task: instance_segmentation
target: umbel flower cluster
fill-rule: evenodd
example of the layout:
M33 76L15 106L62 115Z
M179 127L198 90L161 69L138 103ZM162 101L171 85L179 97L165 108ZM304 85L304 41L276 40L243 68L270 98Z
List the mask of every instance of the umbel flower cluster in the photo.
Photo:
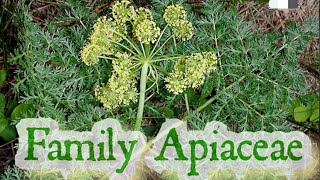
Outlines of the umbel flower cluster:
M183 92L186 88L193 87L191 88L196 88L203 84L205 79L205 75L211 71L215 69L217 62L217 58L215 54L211 52L206 52L202 53L195 53L188 57L179 59L175 64L174 66L174 70L173 72L169 74L169 76L165 78L166 83L167 81L166 87L169 91L177 95Z
M192 38L193 34L192 29L193 31L192 23L187 20L187 14L183 7L179 5L171 5L173 6L168 6L166 9L163 17L168 25L172 28L174 35L178 38L180 38L185 41L185 40L189 40Z
M131 2L127 0L121 0L116 2L112 7L112 17L100 17L94 25L93 30L88 43L81 51L81 58L84 63L89 66L97 64L100 59L110 60L113 66L113 70L111 76L105 85L96 87L95 91L95 95L105 108L112 109L137 101L137 96L140 95L139 104L140 109L140 101L145 100L142 95L146 93L146 80L149 78L143 77L152 74L158 74L157 70L159 59L164 60L174 60L178 59L174 66L173 72L169 74L169 76L164 79L167 83L166 88L171 92L175 94L179 94L189 87L196 88L203 84L206 74L215 68L217 59L214 53L209 52L197 53L187 56L178 56L165 55L165 59L162 54L158 53L166 46L158 42L163 42L167 43L172 38L184 41L190 40L193 36L193 30L192 23L187 20L187 14L181 5L172 5L167 7L163 17L167 24L162 30L157 25L153 18L151 11L145 8L139 8L135 9ZM162 40L164 32L168 30L167 27L171 30L171 36L165 41ZM137 78L140 78L140 89L138 94L137 85Z
M112 61L113 69L113 73L109 80L107 85L103 87L97 87L95 91L95 95L100 102L102 102L105 108L110 109L116 108L120 105L128 105L131 101L136 102L137 98L137 92L135 74L131 71L129 71L130 67L133 65L129 55L125 53L123 54L119 52L115 56L120 60Z

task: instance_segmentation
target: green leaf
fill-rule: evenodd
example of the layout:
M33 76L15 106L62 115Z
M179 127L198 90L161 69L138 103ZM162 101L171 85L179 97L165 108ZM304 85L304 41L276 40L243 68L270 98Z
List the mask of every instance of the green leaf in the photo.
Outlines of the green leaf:
M0 113L4 113L6 103L6 99L4 95L5 94L0 93Z
M294 109L300 106L301 106L301 102L300 98L297 98L288 109L287 112L288 110L289 115L294 115Z
M164 107L159 108L160 111L162 115L166 118L170 118L174 116L174 111L173 110L169 108L164 106Z
M312 115L310 117L310 121L314 123L319 121L319 109L314 110L312 111Z
M231 5L230 8L230 12L234 15L239 15L239 11L238 8L233 5Z
M6 116L9 117L10 117L10 115L14 109L18 104L17 100L15 99L11 100L11 101L8 108L6 112Z
M320 105L320 101L319 100L315 100L312 107L314 109L319 109Z
M189 104L189 105L193 106L191 105L197 105L200 98L195 92L194 89L190 88L189 87L186 91L187 93Z
M303 105L300 106L294 109L294 119L298 122L304 122L310 117L312 112L311 110L312 109Z
M304 96L301 96L300 98L303 105L308 106L314 104L312 103L316 101L315 100L319 99L318 98L316 94L312 93L313 94L308 94Z
M156 106L151 102L147 102L145 105L145 112L149 115L155 116L159 116L160 114L160 113L157 106Z
M157 129L158 128L154 126L150 126L148 127L142 127L142 130L146 136L152 136L155 132Z
M2 132L8 125L9 124L7 119L6 118L3 113L0 113L0 132Z
M7 126L0 134L1 137L6 141L10 141L16 138L17 137L17 133L15 127L13 126Z
M315 109L312 110L312 115L310 117L310 121L313 122L318 122L319 120L319 108Z
M315 100L314 98L314 103L312 107L312 115L310 117L310 121L313 122L318 122L319 120L319 112L320 100L319 102L318 98L317 96Z
M6 79L7 71L3 69L1 70L0 71L0 85L4 85L3 84Z
M177 116L181 115L182 111L180 107L174 107L173 109L175 116Z
M33 105L32 104L28 104L24 103L25 104L21 104L16 107L13 111L11 115L11 120L18 120L23 118L32 117L34 116L34 111L35 109Z
M214 78L208 78L210 77L206 78L206 80L203 86L201 93L201 98L203 98L203 99L211 95L212 92L214 88L214 84L215 84Z

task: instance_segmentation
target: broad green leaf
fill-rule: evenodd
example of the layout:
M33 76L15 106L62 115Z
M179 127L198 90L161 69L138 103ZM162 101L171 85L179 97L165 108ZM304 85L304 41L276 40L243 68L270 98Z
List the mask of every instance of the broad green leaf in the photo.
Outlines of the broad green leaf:
M310 108L302 105L294 109L294 119L298 122L304 122L310 117L312 112L311 108Z
M313 122L318 122L319 120L319 108L317 109L313 109L312 111L312 115L310 117L310 121Z
M7 110L5 114L6 114L7 117L10 117L11 114L14 109L18 104L17 100L15 99L11 100L11 101Z
M1 71L0 69L0 85L4 85L3 84L6 79L6 77L7 73L6 70L2 69Z
M13 111L11 115L11 120L17 120L28 117L33 117L34 115L34 111L35 109L33 105L24 103L19 105L13 110Z
M194 89L190 88L189 88L185 91L187 92L188 100L190 106L193 105L197 105L200 98L195 92Z
M203 99L211 95L212 91L213 91L215 82L214 83L214 78L207 78L202 88L201 94L201 98L203 98Z
M7 126L0 134L1 137L6 141L10 141L16 138L17 137L17 133L15 127L13 126Z
M3 113L0 113L0 132L2 132L8 125L9 124L7 119L6 118Z
M319 100L315 100L313 105L312 108L315 109L319 109L320 105L320 101Z
M312 107L312 114L310 118L310 121L313 122L318 122L319 120L319 112L320 100L319 102L318 98L317 96L315 100L314 98L314 103Z
M160 111L162 115L166 118L170 118L174 116L174 111L173 110L169 108L164 106L164 107L159 108Z
M4 113L6 103L6 99L4 95L5 94L0 93L0 113Z
M288 110L289 115L294 115L294 109L300 106L301 106L301 102L300 98L297 98L291 105L288 109L287 112Z

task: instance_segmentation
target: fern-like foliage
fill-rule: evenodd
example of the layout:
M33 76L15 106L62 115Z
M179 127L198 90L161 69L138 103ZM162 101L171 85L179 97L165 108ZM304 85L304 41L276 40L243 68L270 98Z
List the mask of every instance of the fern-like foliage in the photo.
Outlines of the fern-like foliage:
M154 0L154 12L160 16L162 8L173 3L181 3L189 8L193 13L193 23L196 29L195 36L192 43L179 43L178 48L181 52L206 51L216 51L220 59L217 74L212 74L212 78L216 100L212 103L211 107L205 109L205 112L199 114L206 119L200 118L205 121L215 120L225 122L231 127L236 126L236 131L241 131L245 130L254 131L264 130L268 131L281 130L290 130L285 121L287 114L285 110L296 96L304 94L308 91L304 76L304 72L299 66L299 55L306 46L310 38L317 36L318 28L318 17L311 17L302 24L291 23L283 32L276 32L266 33L253 31L251 25L236 13L228 12L224 3L217 1L206 1L202 8L193 8L182 1L166 0ZM200 123L199 117L191 119L189 124L194 124L196 129L203 128L204 123Z
M36 106L38 116L43 117L50 117L58 121L62 128L82 130L88 130L94 122L102 119L111 114L105 109L100 107L94 96L94 87L102 82L107 78L110 67L107 63L102 63L98 66L92 67L88 67L83 64L79 57L80 48L86 43L85 41L89 35L92 25L97 16L93 13L87 13L90 11L82 4L80 4L76 1L68 1L60 5L67 14L61 18L58 14L55 21L47 21L44 28L33 22L31 17L26 9L17 14L17 20L22 27L19 37L21 43L11 59L11 63L18 64L19 68L16 71L16 82L14 85L14 92L21 94L20 101L32 103Z

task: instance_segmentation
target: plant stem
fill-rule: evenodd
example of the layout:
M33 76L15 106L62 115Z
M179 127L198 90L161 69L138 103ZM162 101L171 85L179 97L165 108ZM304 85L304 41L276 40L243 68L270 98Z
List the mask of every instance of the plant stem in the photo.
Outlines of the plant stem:
M203 110L204 109L219 97L222 94L218 94L216 95L211 98L205 103L201 106L199 107L195 110L193 111L197 113ZM224 89L224 91L228 90L239 83L247 77L249 75L244 75L235 82L229 85L229 86ZM183 120L181 121L187 121L189 116L189 114L187 115L181 119Z
M196 109L195 112L199 112L201 111L209 105L215 100L217 99L220 94L216 95L208 100L206 103ZM234 86L236 85L247 77L247 75L244 75L235 82L231 84L227 87L223 90L225 91L228 90Z
M190 107L189 109L188 97L187 93L184 93L185 103L186 103L187 115L189 115Z
M135 131L140 131L143 115L143 114L145 99L146 88L147 78L149 63L145 61L142 67L140 81L140 88L139 93L140 91L139 100L138 111L136 121L135 127Z

